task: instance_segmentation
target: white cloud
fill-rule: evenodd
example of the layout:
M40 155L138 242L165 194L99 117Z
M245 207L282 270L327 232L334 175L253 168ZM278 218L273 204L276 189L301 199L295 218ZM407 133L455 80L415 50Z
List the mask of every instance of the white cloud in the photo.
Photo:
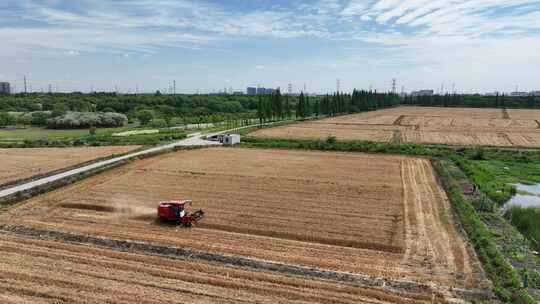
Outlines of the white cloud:
M80 54L80 52L76 50L70 50L65 52L66 54L67 55L73 57L79 56Z
M11 41L0 48L0 56L14 60L34 61L44 57L75 57L92 52L113 54L119 57L131 56L137 59L159 53L165 48L204 49L221 50L228 47L231 55L237 45L256 47L259 41L275 41L294 52L297 45L309 41L318 41L327 54L321 65L338 69L351 65L357 67L368 64L375 68L403 69L418 66L439 68L449 70L466 69L470 66L480 69L475 63L480 62L486 65L503 65L499 61L515 60L516 64L531 66L540 63L540 59L532 51L538 49L540 26L540 3L527 0L318 0L308 5L299 1L291 1L289 5L261 5L258 9L238 10L230 8L227 3L183 0L157 0L103 1L81 0L76 2L77 9L66 9L51 2L35 0L12 1L18 8L0 10L0 17L4 22L0 29L0 41ZM348 45L357 49L355 56L343 57L336 50L330 51L327 40L335 40L330 44L337 48ZM265 75L275 67L262 60L265 66L248 65L250 72L265 69ZM310 58L319 52L319 48L314 48L304 54ZM290 54L291 62L298 61L297 54ZM524 64L520 58L529 58L530 64ZM21 24L9 24L18 18ZM519 52L520 59L515 59L514 52ZM450 67L450 57L457 68ZM271 53L267 48L260 53Z
M366 11L369 6L369 2L368 4L367 1L363 0L351 0L353 1L349 1L348 5L342 10L341 15L347 17L357 16L361 15Z

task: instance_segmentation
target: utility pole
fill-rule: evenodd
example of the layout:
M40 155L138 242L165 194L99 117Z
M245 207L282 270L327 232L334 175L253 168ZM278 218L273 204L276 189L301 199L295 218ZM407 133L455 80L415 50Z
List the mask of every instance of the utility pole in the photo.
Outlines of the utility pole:
M176 95L176 80L173 80L173 95Z
M27 79L25 75L24 78L24 91L26 95L28 93L27 86Z

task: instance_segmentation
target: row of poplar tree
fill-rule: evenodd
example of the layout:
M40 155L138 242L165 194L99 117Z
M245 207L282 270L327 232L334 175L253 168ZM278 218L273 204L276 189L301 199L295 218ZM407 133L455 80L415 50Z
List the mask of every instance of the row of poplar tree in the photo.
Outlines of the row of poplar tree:
M275 93L268 95L259 95L257 110L257 117L261 123L268 121L282 120L294 117L301 119L305 118L323 116L331 116L375 110L399 105L400 99L398 95L389 93L377 93L376 91L354 90L352 94L347 94L339 92L322 96L309 96L302 93L297 97L286 95L282 95L278 89Z

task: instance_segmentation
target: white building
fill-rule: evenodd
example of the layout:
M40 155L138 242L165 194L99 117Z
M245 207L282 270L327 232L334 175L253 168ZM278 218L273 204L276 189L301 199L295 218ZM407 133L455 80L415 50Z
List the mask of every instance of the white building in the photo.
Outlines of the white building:
M422 90L418 91L415 91L411 92L411 95L414 96L432 96L434 94L434 90Z
M529 93L525 92L512 92L511 91L510 96L515 97L524 97L529 96Z
M235 145L240 143L241 141L241 136L238 134L228 134L224 136L223 140L223 144L226 145Z

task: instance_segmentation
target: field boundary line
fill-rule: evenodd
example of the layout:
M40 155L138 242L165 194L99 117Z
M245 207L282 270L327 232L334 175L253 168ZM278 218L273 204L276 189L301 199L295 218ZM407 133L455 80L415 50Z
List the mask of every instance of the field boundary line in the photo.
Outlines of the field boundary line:
M483 290L471 290L442 286L431 283L424 284L418 282L402 280L392 280L385 278L328 270L311 267L301 266L226 254L193 250L188 248L182 248L129 240L121 240L103 237L34 228L22 226L0 225L0 234L21 236L37 239L58 241L76 244L99 246L124 252L130 252L183 260L195 260L213 263L218 263L233 267L245 268L253 270L261 270L293 275L360 285L370 287L382 288L393 292L411 292L438 295L448 298L455 298L469 300L490 298L490 293Z

